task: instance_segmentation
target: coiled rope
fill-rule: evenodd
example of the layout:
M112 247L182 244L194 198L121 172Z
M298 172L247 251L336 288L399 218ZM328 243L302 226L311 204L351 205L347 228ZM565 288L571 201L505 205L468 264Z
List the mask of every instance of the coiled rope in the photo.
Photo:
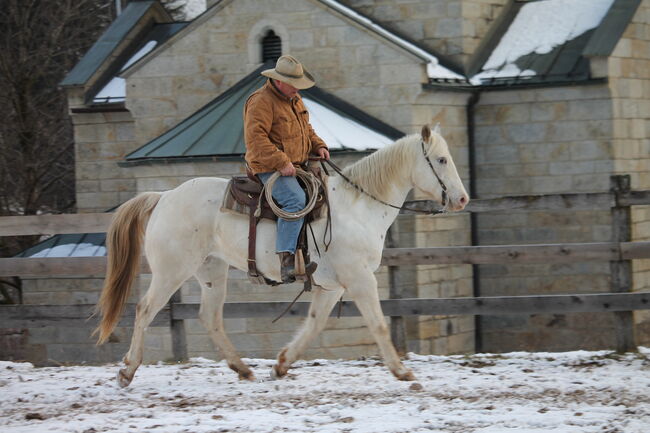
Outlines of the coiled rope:
M263 186L263 192L270 207L276 216L289 221L297 220L307 215L314 207L317 201L320 183L318 179L313 173L304 171L300 168L296 168L296 176L302 180L306 186L306 190L308 198L308 202L304 208L295 212L289 212L285 211L276 204L273 199L272 194L273 187L275 182L281 175L277 170L273 174ZM262 201L260 199L255 212L255 216L259 218L261 214L261 205Z

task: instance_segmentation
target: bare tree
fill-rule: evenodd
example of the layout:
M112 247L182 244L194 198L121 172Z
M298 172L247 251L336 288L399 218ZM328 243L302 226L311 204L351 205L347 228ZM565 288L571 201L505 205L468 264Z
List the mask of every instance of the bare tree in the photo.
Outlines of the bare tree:
M0 9L0 215L28 215L74 211L75 200L74 187L74 154L72 129L67 107L67 99L58 84L111 21L111 0L3 0ZM4 238L0 239L0 255L7 257L35 243L34 237ZM10 290L20 286L13 279L0 288L6 302L12 302Z
M73 134L65 93L59 88L58 84L98 38L120 9L127 6L129 0L0 0L0 216L72 212L75 206L74 175L74 149ZM0 257L11 256L34 244L39 237L0 237ZM14 303L20 300L20 279L0 280L0 303ZM187 0L161 0L162 4L175 19L183 19L183 9Z

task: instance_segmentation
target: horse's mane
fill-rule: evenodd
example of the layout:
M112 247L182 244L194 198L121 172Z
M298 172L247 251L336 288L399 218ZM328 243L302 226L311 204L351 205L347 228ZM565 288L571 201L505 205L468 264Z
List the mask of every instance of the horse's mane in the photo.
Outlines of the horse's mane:
M418 156L422 157L420 144L421 134L413 134L403 137L394 143L383 148L347 167L343 171L348 178L368 193L378 198L385 197L395 183L404 180L404 175L412 166ZM427 154L431 154L441 143L439 135L434 133L431 146L427 150Z

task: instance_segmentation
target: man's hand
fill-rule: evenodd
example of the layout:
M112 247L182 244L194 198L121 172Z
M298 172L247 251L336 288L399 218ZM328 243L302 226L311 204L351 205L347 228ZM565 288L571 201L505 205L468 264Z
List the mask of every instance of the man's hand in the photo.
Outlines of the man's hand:
M328 160L330 159L330 155L328 149L324 147L322 147L318 149L317 152L321 159Z
M295 176L296 174L296 169L293 164L289 162L281 169L279 171L282 176Z

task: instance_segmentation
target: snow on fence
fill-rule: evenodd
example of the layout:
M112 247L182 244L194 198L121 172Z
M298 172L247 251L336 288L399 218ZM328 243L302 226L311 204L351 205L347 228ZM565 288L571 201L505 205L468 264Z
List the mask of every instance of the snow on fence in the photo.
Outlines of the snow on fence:
M398 266L424 264L514 264L527 263L610 262L612 293L556 295L414 299L402 298L396 287L391 287L390 293L395 299L381 300L383 312L392 318L393 336L397 349L407 347L400 322L402 315L483 315L524 313L615 312L617 322L617 351L624 352L634 349L632 310L650 309L650 293L632 291L631 259L650 258L650 242L631 242L630 206L650 204L650 191L630 191L630 176L612 176L611 192L514 196L472 201L466 209L469 213L508 210L577 210L612 209L613 242L502 246L473 246L430 248L384 248L382 263L393 273ZM94 232L106 232L112 214L97 214L50 215L11 217L0 217L0 236ZM89 319L94 305L2 305L0 309L0 328L51 326L96 326L97 318ZM95 275L105 273L106 257L71 257L67 258L0 258L0 276L37 277ZM186 352L183 320L197 317L199 304L181 304L177 295L158 315L151 326L171 326L176 359L186 358ZM225 304L224 318L265 317L277 316L289 306L289 302L241 302ZM352 302L345 301L331 313L343 316L358 316L359 312ZM297 302L286 314L294 316L306 316L309 302ZM130 326L134 321L135 305L128 304L120 326ZM412 201L411 207L433 210L436 204L429 201ZM140 272L147 273L149 269L145 261ZM395 278L390 278L391 284L395 285Z

